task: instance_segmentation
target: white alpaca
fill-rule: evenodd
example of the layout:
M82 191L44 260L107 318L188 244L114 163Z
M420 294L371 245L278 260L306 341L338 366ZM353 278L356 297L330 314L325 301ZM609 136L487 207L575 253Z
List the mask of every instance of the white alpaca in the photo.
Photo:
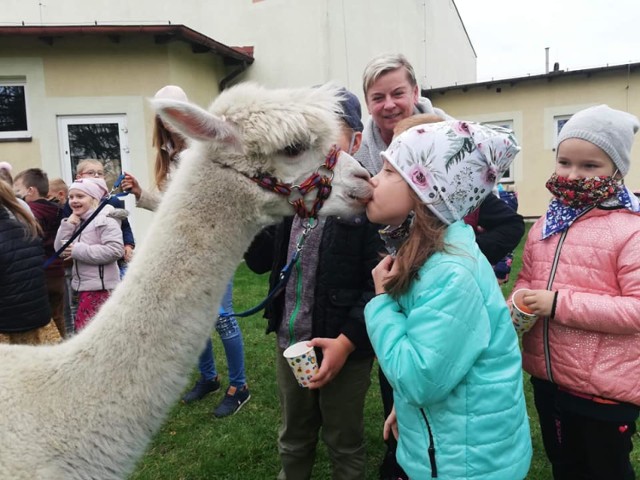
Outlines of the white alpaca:
M247 83L223 92L207 111L190 104L166 100L154 102L162 118L191 140L157 213L144 246L138 251L122 283L84 331L63 344L37 347L0 345L0 479L122 479L129 474L182 391L212 328L212 312L216 309L228 281L258 230L294 212L286 198L261 188L248 177L267 172L284 182L298 184L319 168L338 133L336 92L331 88L268 90ZM363 209L359 199L369 196L368 173L347 155L341 155L334 170L333 189L321 212L327 215L346 215Z

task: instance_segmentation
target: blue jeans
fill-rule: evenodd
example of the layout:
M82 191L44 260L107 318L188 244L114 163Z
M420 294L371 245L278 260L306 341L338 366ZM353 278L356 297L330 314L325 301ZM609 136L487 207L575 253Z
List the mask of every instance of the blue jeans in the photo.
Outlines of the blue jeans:
M238 388L243 387L246 383L246 379L244 363L244 351L242 334L235 317L232 316L221 319L216 323L216 329L221 338L227 359L229 379L229 384ZM199 358L198 367L202 376L206 380L212 380L216 378L217 374L211 338L209 338L202 353ZM233 278L228 285L219 309L219 313L233 312L232 294Z

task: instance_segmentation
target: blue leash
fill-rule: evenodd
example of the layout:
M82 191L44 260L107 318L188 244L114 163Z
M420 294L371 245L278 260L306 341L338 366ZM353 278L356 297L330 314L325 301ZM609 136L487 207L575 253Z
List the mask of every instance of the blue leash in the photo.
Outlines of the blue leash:
M296 248L288 264L284 266L280 272L278 282L268 294L264 300L257 305L249 309L239 313L230 312L220 313L219 318L237 317L242 318L247 317L256 313L263 309L272 301L283 292L293 271L294 266L298 261L302 251L303 246L312 229L318 224L313 221L311 223L307 222L304 227L304 231L297 241Z
M265 308L269 303L283 292L293 271L294 265L298 262L304 244L311 231L318 224L313 219L304 225L304 231L297 241L296 248L289 263L282 268L279 275L279 281L269 293L264 300L257 305L240 313L226 312L219 315L220 318L235 317L242 318L250 316ZM53 254L44 264L44 268L47 268L80 234L107 204L110 197L114 196L114 192L120 185L125 176L123 172L117 179L108 195L104 198L100 204L92 214L80 227L64 245ZM121 197L129 194L128 190L127 192L115 194L116 197Z
M65 242L63 246L44 262L43 268L46 269L80 234L107 204L113 193L120 185L125 176L122 172L114 183L114 184L111 190L103 199L96 209L85 222L83 222L79 229L75 231L71 237ZM116 194L117 197L128 195L129 191L124 193Z

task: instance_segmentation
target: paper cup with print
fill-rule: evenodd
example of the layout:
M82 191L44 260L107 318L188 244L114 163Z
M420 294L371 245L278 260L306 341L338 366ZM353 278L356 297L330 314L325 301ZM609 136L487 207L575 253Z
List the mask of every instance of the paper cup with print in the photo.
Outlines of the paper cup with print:
M301 387L309 387L309 380L318 372L318 365L315 352L313 347L307 346L307 342L303 341L290 346L284 351L283 355L290 366L298 382Z
M512 321L517 332L521 334L529 331L538 319L537 315L533 314L531 310L523 303L523 296L531 290L525 289L517 289L512 296Z

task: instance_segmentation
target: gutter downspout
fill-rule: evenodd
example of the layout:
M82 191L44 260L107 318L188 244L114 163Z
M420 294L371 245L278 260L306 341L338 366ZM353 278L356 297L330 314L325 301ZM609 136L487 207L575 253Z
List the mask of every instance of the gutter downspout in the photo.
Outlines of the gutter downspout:
M238 67L220 80L219 85L219 91L222 92L229 84L233 79L245 71L249 67L248 62L242 61Z
M627 84L625 89L626 91L626 111L629 112L629 105L630 85L631 64L632 63L628 63L627 66Z

